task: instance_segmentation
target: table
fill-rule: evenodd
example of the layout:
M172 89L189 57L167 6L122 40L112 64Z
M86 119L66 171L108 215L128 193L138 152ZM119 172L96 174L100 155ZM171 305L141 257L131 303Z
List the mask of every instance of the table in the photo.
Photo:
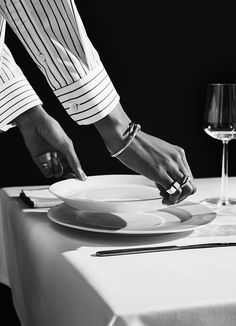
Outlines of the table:
M209 241L236 241L236 209L226 212L227 215L219 216L210 224L194 231L182 234L141 237L134 237L97 234L67 228L51 222L43 209L28 209L17 197L22 187L2 188L0 196L0 281L12 288L14 305L23 326L67 325L74 326L165 326L170 325L213 326L236 326L236 247L202 249L111 257L97 257L93 255L99 249L139 245L144 245L193 243L200 240ZM191 197L191 201L197 201L209 195L218 195L221 180L217 178L197 179L198 192ZM236 177L231 177L230 182L230 191L236 196Z

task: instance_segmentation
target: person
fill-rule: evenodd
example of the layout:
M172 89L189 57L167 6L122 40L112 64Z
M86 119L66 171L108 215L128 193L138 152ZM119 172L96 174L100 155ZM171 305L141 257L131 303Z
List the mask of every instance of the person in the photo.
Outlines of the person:
M44 109L41 101L27 80L4 42L6 21L23 44L31 57L44 75L51 89L71 118L80 125L86 125L93 124L102 138L106 147L112 156L132 170L154 181L163 199L163 203L169 205L174 204L183 200L196 191L195 183L183 149L144 132L139 124L133 122L123 108L118 94L102 63L99 55L89 39L74 0L10 0L6 1L0 0L0 56L0 129L5 130L16 124L22 134L26 145L34 161L46 177L61 177L66 171L67 175L73 175L82 180L86 180L86 176L75 151L72 142L55 119L48 115ZM68 174L69 168L72 174Z

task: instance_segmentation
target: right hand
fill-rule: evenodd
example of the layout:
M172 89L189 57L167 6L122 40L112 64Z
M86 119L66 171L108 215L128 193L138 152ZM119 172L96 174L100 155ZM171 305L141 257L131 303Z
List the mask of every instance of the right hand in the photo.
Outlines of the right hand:
M187 161L184 150L179 147L166 142L160 139L140 131L127 149L117 157L121 162L134 171L145 176L151 180L153 180L160 191L160 194L163 198L163 204L171 205L179 202L196 192L196 187L194 183L192 174ZM174 194L169 194L166 190L170 188L171 184L177 181L181 186L186 175L189 176L191 180L182 187L176 190Z
M82 169L81 165L74 148L73 143L56 120L46 113L42 107L38 105L39 106L34 107L23 113L14 120L18 126L33 160L45 177L49 178L53 177L58 178L64 178L77 177L81 180L86 180L86 176Z
M175 204L183 200L196 191L196 187L194 183L193 177L190 169L183 149L141 131L139 131L131 144L119 155L117 157L121 162L132 170L146 177L155 182L156 186L160 190L160 194L163 198L163 204L170 205ZM127 140L125 135L130 123L130 119L126 114L120 104L108 115L94 124L102 137L108 150L113 154L123 147ZM173 193L175 194L170 194L167 192L175 181L182 186ZM190 181L183 185L184 179L189 176Z

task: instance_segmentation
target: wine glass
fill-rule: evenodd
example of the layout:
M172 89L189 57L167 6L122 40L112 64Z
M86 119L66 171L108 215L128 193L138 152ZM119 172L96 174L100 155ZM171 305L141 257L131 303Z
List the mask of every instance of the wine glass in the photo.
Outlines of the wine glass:
M223 142L223 146L222 161L221 184L221 192L220 197L207 198L203 202L210 204L220 206L228 206L236 204L236 198L229 198L228 191L228 145L229 141L236 139L236 84L220 84L209 84L207 91L207 98L205 110L203 127L205 132L210 136Z

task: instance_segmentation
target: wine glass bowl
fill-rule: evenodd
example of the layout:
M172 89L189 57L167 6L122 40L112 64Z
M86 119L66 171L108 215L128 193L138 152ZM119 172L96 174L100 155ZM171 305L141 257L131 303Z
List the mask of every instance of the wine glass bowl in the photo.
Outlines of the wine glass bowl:
M228 193L228 143L232 140L236 139L236 84L208 84L206 106L205 108L203 126L204 131L211 137L221 141L223 145L222 161L221 182L221 193L220 197L206 198L204 202L215 205L220 206L228 206L236 204L236 198L229 198Z
M232 126L233 127L227 127L211 125L209 124L204 130L207 134L213 138L223 141L227 141L228 142L236 138L236 128Z

